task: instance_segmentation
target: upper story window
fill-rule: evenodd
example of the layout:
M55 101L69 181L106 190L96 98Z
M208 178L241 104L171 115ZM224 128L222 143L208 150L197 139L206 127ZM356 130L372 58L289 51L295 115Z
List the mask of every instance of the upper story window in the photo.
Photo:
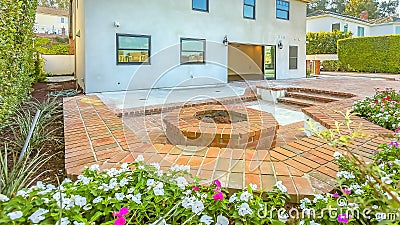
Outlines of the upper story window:
M117 34L117 64L150 64L150 53L151 37L146 35L141 35L121 34Z
M244 0L243 13L243 17L246 18L251 19L255 19L255 0Z
M297 69L298 67L298 46L289 46L289 69Z
M396 26L395 29L395 34L400 34L400 26Z
M361 37L365 35L364 32L364 27L362 27L358 26L357 29L357 36L360 36Z
M290 5L289 1L280 0L276 0L276 18L281 19L289 20L289 15Z
M344 24L344 32L347 33L348 31L348 24L346 24L348 23Z
M335 31L340 31L340 23L334 23L336 24L332 24L332 32Z
M204 64L205 62L205 58L206 46L205 39L204 39L203 39L181 38L180 45L181 49L180 60L181 64L187 64L189 63L194 64L198 63L199 64Z
M208 12L209 10L209 0L192 0L192 9L195 10Z

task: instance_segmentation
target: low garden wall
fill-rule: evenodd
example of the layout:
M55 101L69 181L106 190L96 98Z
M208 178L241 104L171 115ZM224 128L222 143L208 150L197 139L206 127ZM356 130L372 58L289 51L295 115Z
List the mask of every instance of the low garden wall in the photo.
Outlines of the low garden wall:
M50 73L54 75L61 75L72 74L74 73L75 65L74 55L43 55L41 56L44 60L44 70L48 73Z

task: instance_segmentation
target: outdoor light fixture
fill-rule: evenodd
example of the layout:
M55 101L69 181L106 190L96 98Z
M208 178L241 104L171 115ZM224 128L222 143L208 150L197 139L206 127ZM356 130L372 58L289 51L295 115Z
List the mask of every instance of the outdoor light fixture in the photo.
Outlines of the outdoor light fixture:
M223 44L226 46L228 46L228 40L227 35L225 35L223 40Z
M282 41L279 41L277 45L277 46L279 49L283 49L283 45Z
M118 28L119 26L120 28L120 23L117 21L115 21L114 24L114 26Z

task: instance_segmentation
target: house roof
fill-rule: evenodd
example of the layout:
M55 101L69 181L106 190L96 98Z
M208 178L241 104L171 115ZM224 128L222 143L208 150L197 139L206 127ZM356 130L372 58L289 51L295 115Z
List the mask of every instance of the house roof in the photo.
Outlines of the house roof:
M390 16L388 17L379 18L375 19L364 20L360 18L343 14L338 13L329 11L318 10L314 12L307 15L307 18L318 17L324 16L328 16L339 17L352 20L356 22L369 23L367 24L373 25L377 25L387 23L400 22L400 18Z
M59 16L63 16L67 17L69 16L69 12L68 10L60 9L46 7L42 7L38 6L36 11L37 13L51 15Z
M338 13L334 12L321 10L317 10L317 11L310 13L307 16L307 18L315 17L324 16L330 15L336 17L340 17L353 20L356 21L364 23L368 23L370 24L372 23L368 20L364 20L360 18L348 15Z

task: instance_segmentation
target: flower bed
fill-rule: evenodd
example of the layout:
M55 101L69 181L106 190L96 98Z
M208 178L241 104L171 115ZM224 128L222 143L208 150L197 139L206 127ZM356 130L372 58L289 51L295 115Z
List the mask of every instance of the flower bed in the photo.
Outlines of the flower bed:
M303 210L304 218L299 224L357 224L399 224L400 218L400 151L399 143L400 138L400 132L397 133L397 141L393 141L387 144L380 145L378 149L374 151L372 162L360 165L360 161L355 160L347 155L345 156L337 151L334 156L339 166L339 171L337 174L337 183L340 191L332 194L318 195L312 200L306 198L301 200L300 208Z
M353 106L353 110L361 116L366 118L372 122L393 131L400 126L400 93L396 93L396 91L392 89L388 89L384 91L378 91L374 96L366 98L358 102Z
M65 179L59 187L52 185L45 185L39 182L36 186L18 191L15 196L10 199L6 196L0 194L0 224L52 224L63 225L72 224L76 225L91 224L113 224L117 225L130 224L213 224L227 225L231 222L243 224L261 224L269 222L276 224L282 224L277 217L259 217L257 212L261 209L270 209L284 207L287 196L286 189L279 181L275 186L275 191L268 193L260 193L256 186L250 184L247 189L229 196L227 191L222 189L220 181L215 181L209 186L201 186L196 178L189 175L189 166L174 166L167 172L161 171L158 164L147 165L143 163L143 157L138 157L137 161L132 165L123 164L120 170L112 169L99 173L97 165L92 166L84 171L75 182ZM268 210L265 215L270 215Z

